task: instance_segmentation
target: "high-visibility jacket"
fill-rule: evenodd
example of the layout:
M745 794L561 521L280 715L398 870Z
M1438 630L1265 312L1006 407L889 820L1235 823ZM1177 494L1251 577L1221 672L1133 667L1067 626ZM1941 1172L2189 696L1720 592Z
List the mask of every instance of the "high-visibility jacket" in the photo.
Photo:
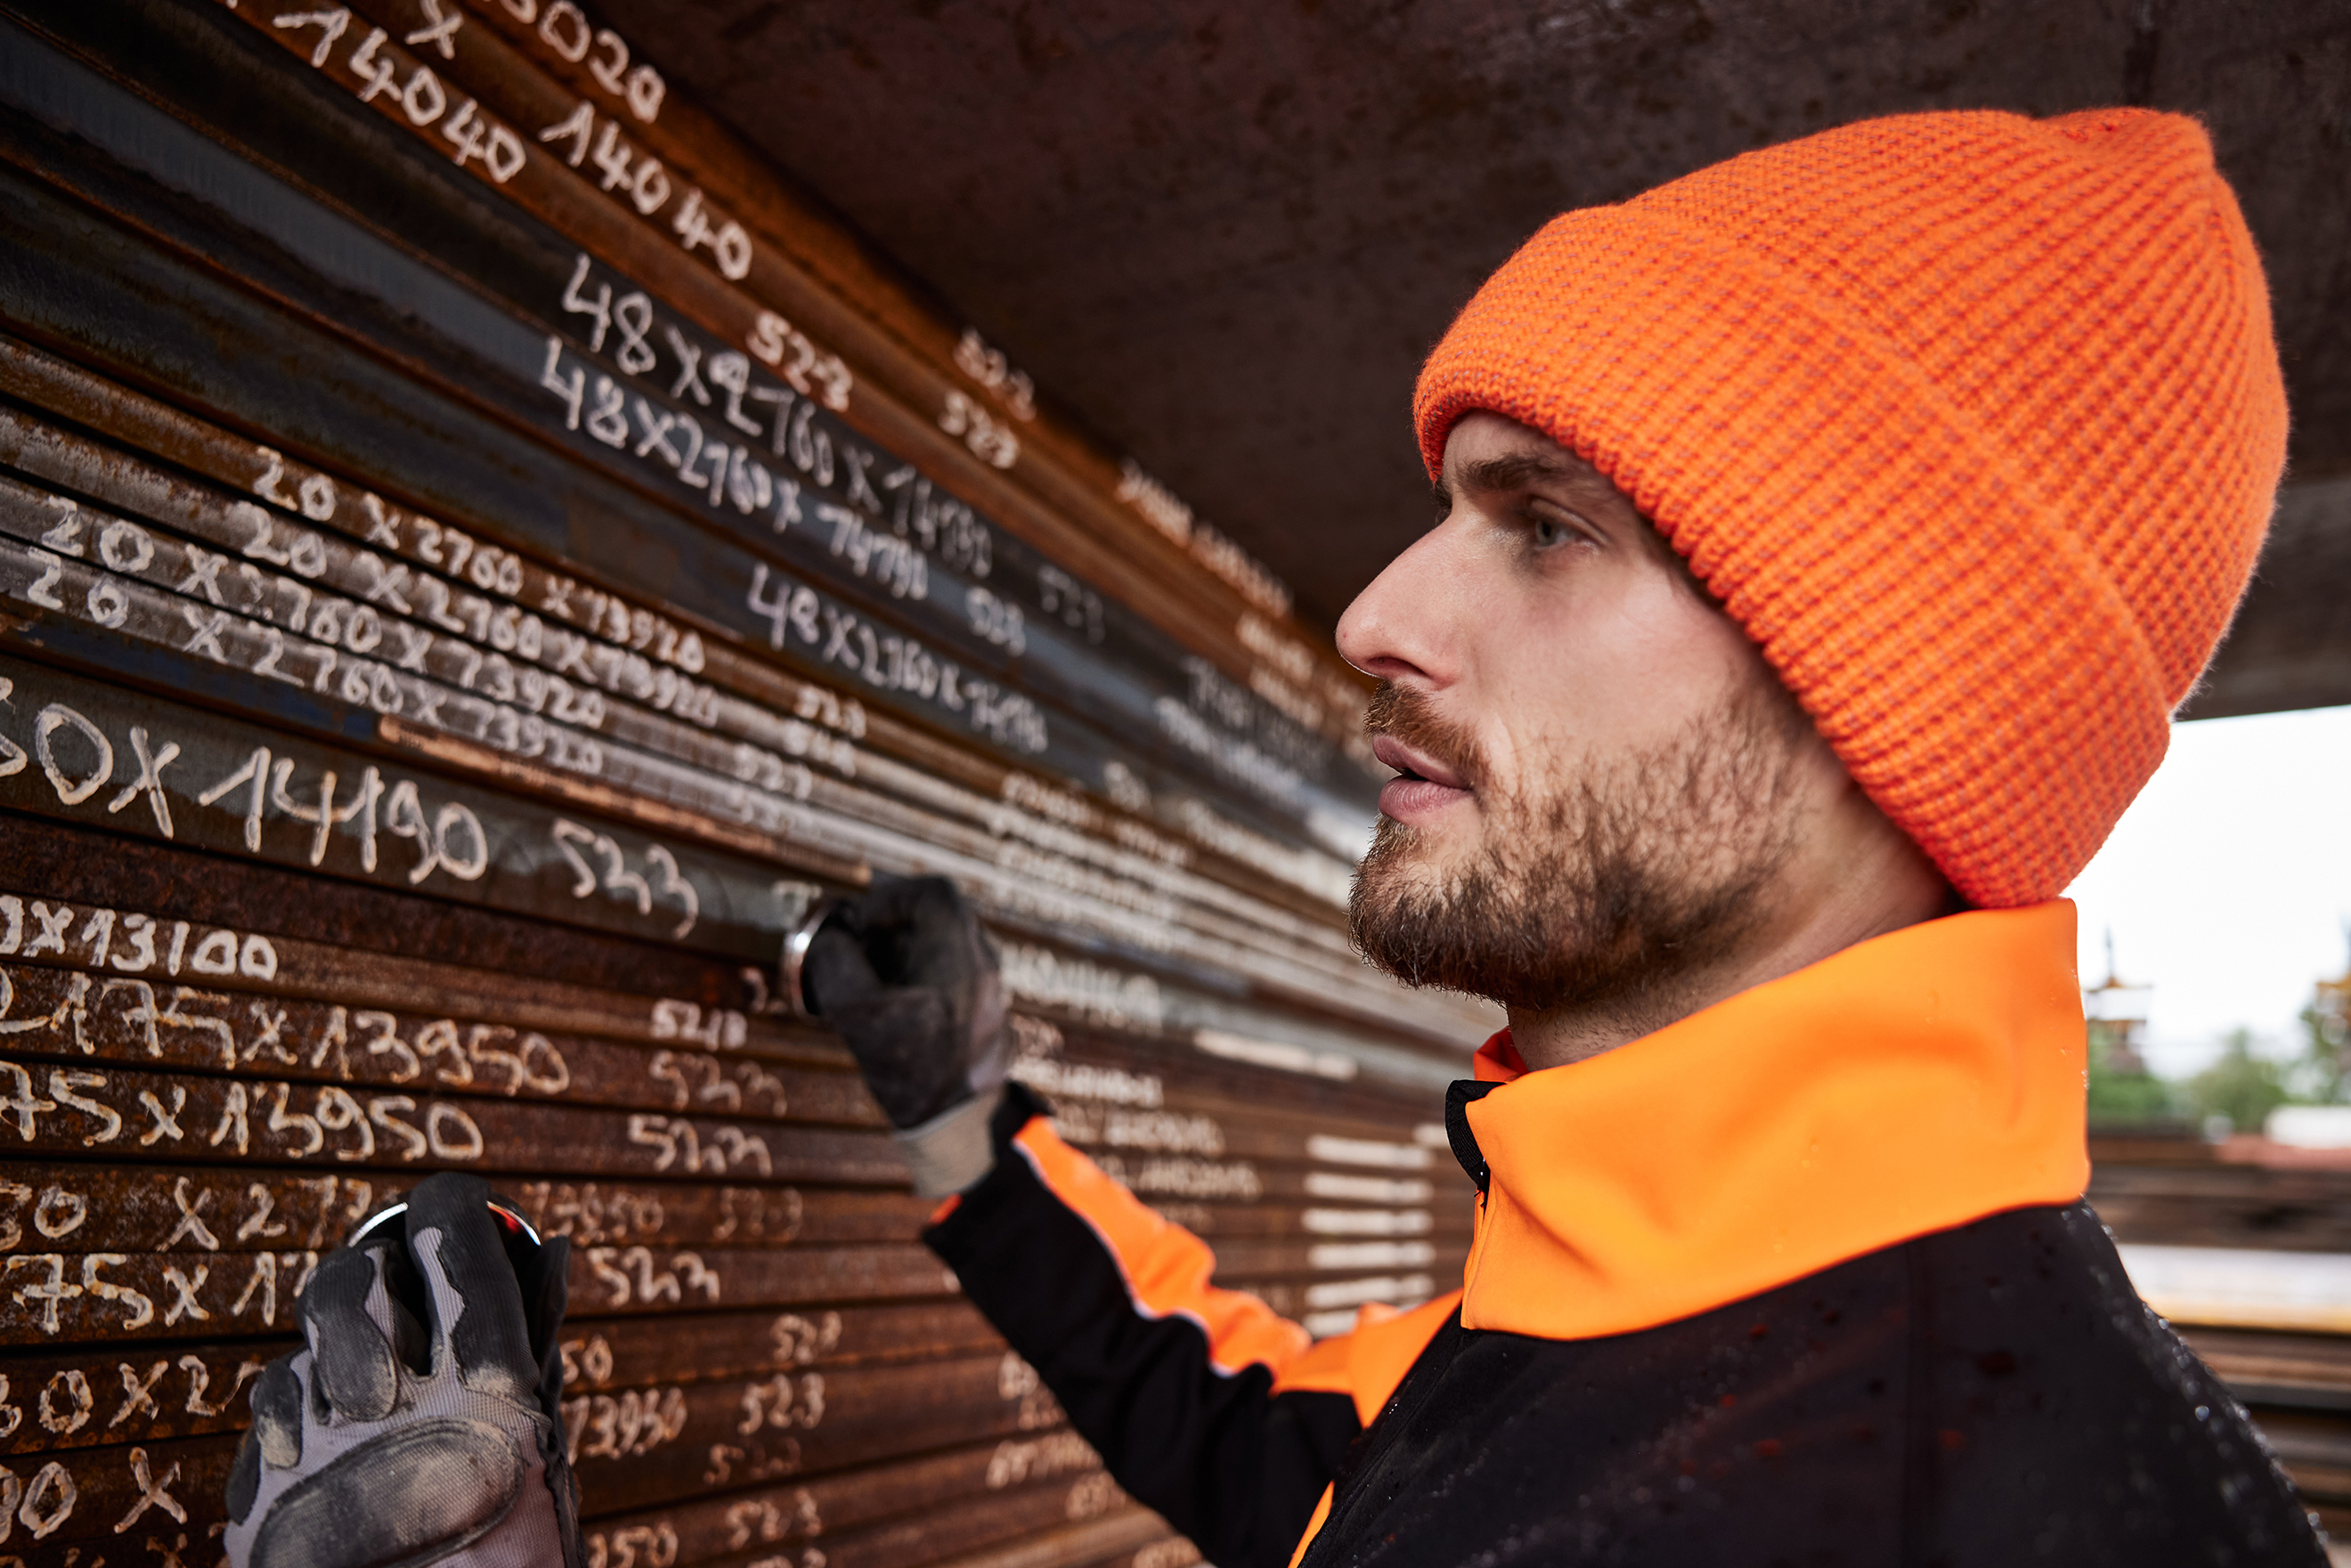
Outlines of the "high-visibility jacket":
M1317 1343L1251 1296L1212 1287L1213 1256L1058 1139L1037 1098L1016 1085L997 1118L998 1166L925 1232L974 1301L1040 1375L1120 1483L1227 1568L1375 1564L1834 1564L2014 1568L2014 1564L2325 1564L2316 1532L2239 1406L2132 1291L2108 1236L2085 1205L2084 1043L2070 904L1967 913L1877 937L1583 1063L1528 1073L1503 1033L1447 1097L1447 1131L1477 1191L1476 1233L1462 1287L1403 1313L1366 1311L1353 1332Z

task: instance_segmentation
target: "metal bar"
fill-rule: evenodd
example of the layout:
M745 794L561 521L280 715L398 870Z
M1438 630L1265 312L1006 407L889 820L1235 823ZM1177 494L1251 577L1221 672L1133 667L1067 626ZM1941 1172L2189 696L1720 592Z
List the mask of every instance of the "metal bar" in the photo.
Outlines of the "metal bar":
M1001 1340L969 1304L958 1299L908 1304L803 1308L796 1311L697 1314L688 1336L660 1322L643 1318L599 1318L584 1312L568 1322L565 1339L566 1387L580 1393L747 1377L867 1364L924 1363L1005 1351Z
M1001 1438L992 1443L835 1476L823 1475L607 1519L594 1526L614 1558L623 1547L633 1547L640 1556L691 1565L739 1552L772 1552L788 1542L820 1540L827 1552L842 1532L890 1519L936 1512L1019 1488L1057 1484L1062 1487L1101 1476L1100 1459L1081 1437L1064 1429ZM1098 1479L1082 1494L1062 1493L1090 1507L1101 1490Z
M407 960L404 970L450 999L467 993L465 977L485 968L501 976L506 1006L550 1011L538 1027L595 1027L592 1018L561 1017L586 998L627 996L684 998L696 1008L743 1007L757 994L747 988L746 968L693 952L404 894L192 852L165 841L114 837L103 855L91 853L89 831L13 813L6 818L9 857L0 890L81 904L116 904L211 925L303 935L279 937L280 976L314 995L369 983L373 953ZM846 1061L838 1047L758 1019L747 1030L775 1055L782 1040L802 1040L815 1061ZM379 1005L430 1005L425 998L386 996Z
M123 1069L101 1072L0 1060L0 1118L19 1136L7 1146L26 1156L110 1158L135 1149L149 1156L423 1170L452 1168L527 1173L554 1168L582 1176L729 1176L737 1180L836 1180L895 1186L905 1176L893 1141L879 1134L727 1122L685 1116L605 1111L426 1092L392 1094L280 1081L255 1082Z
M761 1379L676 1385L566 1400L567 1430L589 1509L600 1513L638 1510L686 1498L711 1488L737 1487L882 1459L913 1446L934 1447L1061 1426L1060 1408L1009 1352L957 1360L777 1375Z
M103 858L87 853L89 839L65 827L16 817L8 821L13 863L0 876L0 958L137 977L396 1010L483 1012L518 1027L761 1057L820 1068L850 1068L849 1053L818 1029L758 1011L759 990L742 968L705 961L635 969L624 961L638 952L584 934L556 931L556 944L514 940L547 932L513 919L371 888L329 885L325 899L302 902L293 895L321 885L268 865L217 860L165 844L116 843ZM333 943L284 933L319 931L320 903L345 914Z
M0 1255L103 1239L105 1247L131 1254L183 1250L221 1253L330 1249L375 1208L403 1194L412 1178L259 1170L220 1171L209 1166L0 1161ZM910 1240L935 1206L904 1193L796 1186L677 1182L622 1183L572 1180L560 1172L501 1180L500 1190L545 1237L568 1236L576 1247L764 1249Z
M1162 1521L1162 1529L1155 1535L1143 1536L1141 1544L1100 1560L1092 1568L1195 1568L1204 1561L1191 1541L1166 1531Z
M1103 1547L1132 1542L1165 1531L1155 1514L1121 1508L1081 1524L1066 1525L1073 1506L1087 1507L1101 1489L1083 1480L1068 1485L1026 1489L972 1506L946 1518L923 1517L824 1541L820 1549L825 1568L896 1568L945 1563L945 1568L1072 1568L1097 1559ZM756 1552L717 1560L712 1568L749 1568L765 1559ZM805 1552L793 1561L796 1568L814 1568L814 1554Z
M2095 1162L2087 1198L2120 1240L2179 1245L2241 1246L2253 1242L2265 1249L2324 1251L2351 1250L2351 1176L2340 1171L2274 1169L2215 1164L2178 1167L2139 1166L2100 1160Z
M762 1382L778 1373L831 1372L865 1363L922 1363L1003 1351L1001 1342L967 1304L928 1304L700 1315L689 1337L642 1320L576 1318L568 1322L562 1346L567 1389L576 1397L733 1379ZM302 1344L296 1336L211 1343L59 1347L0 1359L0 1455L157 1441L243 1428L248 1419L241 1391L265 1363Z
M14 1252L0 1260L7 1296L0 1301L0 1344L68 1344L101 1339L172 1341L283 1333L292 1324L294 1303L320 1254L307 1249L278 1252ZM953 1278L926 1249L910 1243L863 1247L699 1252L641 1247L589 1247L576 1249L569 1279L572 1310L582 1316L678 1312L690 1309L801 1309L857 1301L940 1300L954 1295Z
M0 1552L16 1555L29 1568L83 1563L98 1568L99 1553L82 1543L94 1541L141 1552L152 1561L172 1552L204 1556L215 1539L209 1526L223 1521L227 1478L238 1441L235 1435L224 1434L140 1445L57 1451L36 1466L26 1460L20 1505L10 1518L14 1528L0 1542Z
M1126 1564L1128 1568L1177 1568L1199 1562L1198 1552L1186 1542L1169 1536L1165 1521L1139 1507L1113 1505L1110 1511L1087 1522L1066 1525L1021 1542L980 1551L953 1560L940 1568L1084 1568L1088 1565Z
M542 1033L490 1017L437 1017L285 998L268 991L246 998L195 984L170 985L107 972L0 965L0 1048L16 1063L90 1061L159 1070L189 1069L242 1077L343 1083L378 1088L428 1084L445 1091L640 1110L721 1112L746 1120L879 1128L886 1124L859 1077L848 1072L813 1072L752 1060Z
M235 1343L107 1349L60 1346L43 1354L0 1356L0 1456L159 1442L241 1430L250 1423L243 1390L266 1362L298 1346L300 1341L289 1336Z

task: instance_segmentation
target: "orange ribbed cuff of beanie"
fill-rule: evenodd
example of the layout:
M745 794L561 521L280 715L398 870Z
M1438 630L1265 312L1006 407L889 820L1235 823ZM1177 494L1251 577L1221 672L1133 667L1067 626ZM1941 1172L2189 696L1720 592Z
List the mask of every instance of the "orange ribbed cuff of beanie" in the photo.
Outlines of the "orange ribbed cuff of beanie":
M2004 907L2053 897L2089 858L2165 754L2168 723L2224 632L2257 555L2283 458L2285 410L2260 261L2199 125L2176 115L2114 110L2040 120L1998 112L1917 114L1865 122L1730 160L1619 205L1568 213L1543 228L1479 291L1426 363L1416 396L1416 425L1433 476L1453 423L1468 410L1491 410L1550 435L1604 472L1652 519L1756 643L1862 786L1974 904Z

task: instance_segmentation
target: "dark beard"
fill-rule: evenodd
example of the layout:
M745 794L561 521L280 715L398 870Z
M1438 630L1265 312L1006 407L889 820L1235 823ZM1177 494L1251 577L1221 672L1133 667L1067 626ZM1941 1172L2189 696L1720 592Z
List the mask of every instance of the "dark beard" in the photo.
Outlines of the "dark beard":
M1353 882L1349 917L1359 953L1407 984L1485 996L1512 1009L1543 1014L1564 1007L1630 1007L1729 955L1769 914L1767 891L1794 848L1793 780L1811 723L1785 691L1766 678L1730 695L1719 709L1660 748L1583 764L1574 777L1530 781L1523 794L1500 799L1481 785L1487 775L1469 733L1437 717L1419 692L1384 685L1367 713L1366 726L1423 749L1478 785L1487 835L1476 862L1441 885L1418 867L1419 832L1384 816Z

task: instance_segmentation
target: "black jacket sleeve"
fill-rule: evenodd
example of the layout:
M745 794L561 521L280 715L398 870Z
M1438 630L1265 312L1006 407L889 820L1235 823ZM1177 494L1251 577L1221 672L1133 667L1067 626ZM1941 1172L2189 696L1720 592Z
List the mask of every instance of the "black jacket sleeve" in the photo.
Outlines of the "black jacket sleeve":
M1163 1221L1052 1135L1035 1094L1013 1083L995 1120L996 1167L925 1233L925 1240L955 1270L968 1297L1038 1373L1126 1492L1161 1514L1221 1568L1282 1568L1361 1425L1347 1393L1272 1390L1279 1364L1305 1347L1305 1334L1254 1298L1208 1286L1213 1260L1199 1239Z

